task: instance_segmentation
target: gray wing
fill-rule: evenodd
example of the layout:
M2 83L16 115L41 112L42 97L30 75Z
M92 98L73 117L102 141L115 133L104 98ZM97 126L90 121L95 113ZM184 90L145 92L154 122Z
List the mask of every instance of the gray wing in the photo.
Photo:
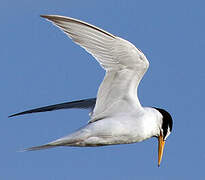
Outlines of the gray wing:
M78 100L76 101L68 102L52 105L42 107L29 110L25 111L10 115L9 117L13 117L15 116L27 114L41 112L51 111L63 109L71 109L75 108L84 109L90 109L92 112L94 108L96 103L96 98L90 98L88 99Z
M129 104L142 108L138 99L137 94L137 89L140 81L147 69L148 69L149 63L144 54L140 51L131 43L123 39L113 35L97 27L82 21L72 18L54 15L41 15L45 18L52 22L67 34L74 42L78 44L82 47L87 51L93 55L100 64L106 71L105 77L98 90L97 99L96 103L90 122L93 122L106 116L112 115L121 111L125 111L126 112L130 110ZM14 114L17 115L31 113L37 110L31 110L25 112ZM53 107L46 107L46 111L49 111L50 108L53 109ZM37 112L42 112L40 107ZM63 107L60 105L61 109L65 108L63 104ZM59 109L59 105L57 105L57 109ZM54 104L54 110L56 107Z
M131 43L119 37L113 35L97 27L82 21L73 18L55 15L41 15L41 17L45 18L50 21L68 35L75 43L79 45L92 55L100 64L106 71L105 77L98 90L97 99L95 107L93 113L89 122L93 122L103 117L112 115L116 113L122 112L126 112L130 110L130 106L141 108L141 105L138 99L137 94L137 89L139 84L141 80L148 68L149 64L148 60L143 53L139 50Z

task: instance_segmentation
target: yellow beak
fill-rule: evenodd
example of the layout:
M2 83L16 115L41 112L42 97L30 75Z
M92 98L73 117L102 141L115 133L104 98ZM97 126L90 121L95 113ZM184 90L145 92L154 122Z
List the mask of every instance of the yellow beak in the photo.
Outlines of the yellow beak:
M159 167L161 162L164 148L165 142L162 135L161 134L158 138L158 167Z

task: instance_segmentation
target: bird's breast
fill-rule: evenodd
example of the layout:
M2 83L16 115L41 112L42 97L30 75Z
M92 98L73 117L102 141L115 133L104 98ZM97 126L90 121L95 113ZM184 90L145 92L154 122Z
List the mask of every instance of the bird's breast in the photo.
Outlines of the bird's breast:
M103 144L103 145L108 144L122 144L139 142L144 140L150 137L150 133L146 132L146 123L145 123L140 119L134 119L134 117L126 116L119 116L121 117L109 118L101 120L91 123L86 127L89 131L90 133L90 137L86 140L92 142L93 144L99 142Z

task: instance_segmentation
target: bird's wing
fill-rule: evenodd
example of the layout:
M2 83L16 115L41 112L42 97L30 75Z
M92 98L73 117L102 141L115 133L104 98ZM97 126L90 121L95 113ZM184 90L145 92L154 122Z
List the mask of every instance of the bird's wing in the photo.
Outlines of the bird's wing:
M95 57L102 67L106 70L106 74L104 79L99 88L96 103L92 117L90 122L92 122L102 118L104 116L108 116L116 112L121 111L125 111L130 108L128 105L141 106L137 97L137 88L140 81L147 69L148 69L149 63L144 54L131 43L123 39L113 35L97 27L82 21L67 17L54 15L42 15L41 17L45 18L49 20L55 25L65 32L74 42L78 44Z
M63 109L71 109L75 108L84 109L91 109L89 110L93 111L96 101L96 98L88 98L90 99L85 99L76 101L68 102L52 105L42 107L29 110L25 111L10 115L9 117L13 117L15 116L27 114L41 112L51 111Z

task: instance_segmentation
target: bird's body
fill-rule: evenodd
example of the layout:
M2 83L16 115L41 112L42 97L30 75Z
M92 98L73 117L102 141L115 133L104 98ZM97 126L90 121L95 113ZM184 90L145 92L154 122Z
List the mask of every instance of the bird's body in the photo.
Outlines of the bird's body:
M36 150L59 146L98 146L118 144L123 144L139 142L152 137L158 137L159 141L159 157L158 164L160 164L162 154L165 140L171 132L172 126L172 119L168 112L162 109L149 107L142 107L137 96L137 92L138 86L142 78L149 67L149 63L145 55L130 42L119 37L113 35L97 27L82 21L67 17L52 15L42 15L63 31L76 43L82 47L88 52L92 54L106 72L104 79L98 90L97 98L78 101L69 103L66 103L40 108L12 115L12 116L29 113L46 111L65 108L91 108L92 112L90 115L90 119L87 125L72 133L62 138L44 145L29 148L26 150Z
M79 146L83 147L88 146L101 146L105 145L124 144L139 142L157 135L160 134L161 121L160 123L159 119L161 119L161 115L158 111L153 108L146 107L140 111L128 113L123 112L113 116L108 117L104 117L104 118L88 124L73 133L70 134L57 140L42 146L29 148L28 150L34 150L56 146Z

